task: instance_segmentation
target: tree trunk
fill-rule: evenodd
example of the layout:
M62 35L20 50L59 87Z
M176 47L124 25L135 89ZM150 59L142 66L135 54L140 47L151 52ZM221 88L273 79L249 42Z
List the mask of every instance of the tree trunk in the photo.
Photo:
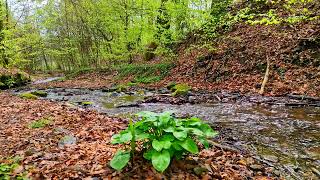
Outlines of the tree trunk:
M266 83L267 83L269 78L270 64L269 56L267 56L267 65L265 75L262 83L261 88L259 92L259 94L262 94L260 95L264 94Z

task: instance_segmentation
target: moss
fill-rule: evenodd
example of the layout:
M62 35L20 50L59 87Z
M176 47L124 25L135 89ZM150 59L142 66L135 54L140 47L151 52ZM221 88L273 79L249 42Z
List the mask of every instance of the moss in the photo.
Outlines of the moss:
M53 81L59 82L63 82L67 80L67 78L65 77L61 77Z
M128 86L123 84L121 84L116 87L116 92L120 93L121 92L126 92L128 90Z
M160 81L162 78L159 76L153 76L143 77L144 76L135 78L136 82L146 84L148 84Z
M34 95L30 93L23 93L18 96L25 99L38 99L38 96Z
M185 84L178 84L176 85L171 89L175 91L174 92L173 91L172 96L184 96L188 94L188 93L191 89L191 87L189 85Z
M166 88L169 90L171 90L177 85L176 82L171 82L167 84Z
M93 102L89 101L86 101L79 103L83 106L89 106L95 104Z
M30 93L39 97L47 97L48 93L47 95L47 92L43 91L35 91Z
M30 123L28 127L32 129L43 128L50 124L51 123L51 119L49 118L43 118L38 120L31 122L33 123Z
M0 89L6 89L20 86L25 85L29 82L31 81L29 76L25 73L18 71L14 70L0 69Z

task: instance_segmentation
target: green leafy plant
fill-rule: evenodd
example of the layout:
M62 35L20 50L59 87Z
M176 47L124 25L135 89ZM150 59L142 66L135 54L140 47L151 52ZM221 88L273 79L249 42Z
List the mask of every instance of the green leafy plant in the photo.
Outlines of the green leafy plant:
M41 118L41 119L31 122L28 127L32 129L43 128L50 124L51 123L51 119L49 118Z
M17 179L18 180L24 180L29 179L26 177L26 173L22 172L17 174L16 173L12 173L19 167L19 164L20 158L12 158L14 159L1 160L0 158L0 179L3 180Z
M113 136L112 139L113 144L125 144L127 149L118 151L110 162L111 167L117 170L123 169L128 163L133 156L137 146L137 144L142 144L141 150L144 158L151 161L153 166L157 171L162 172L166 170L170 164L172 158L180 159L189 153L196 154L199 152L197 142L201 143L205 148L209 148L208 138L215 137L218 133L214 131L211 127L200 119L195 117L189 118L176 118L172 112L155 113L153 112L144 111L137 114L137 116L141 119L135 123L131 120L128 128Z

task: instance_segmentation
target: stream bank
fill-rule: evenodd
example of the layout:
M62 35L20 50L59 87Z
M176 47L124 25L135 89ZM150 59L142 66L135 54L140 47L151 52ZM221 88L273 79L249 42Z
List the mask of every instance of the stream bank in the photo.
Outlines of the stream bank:
M16 94L38 90L46 91L47 95L46 99L60 102L64 102L71 107L79 107L96 110L109 116L118 117L127 117L135 113L142 111L154 111L158 112L163 111L172 110L176 112L177 116L196 116L201 118L212 124L214 128L220 131L220 136L216 141L225 146L230 147L253 154L254 158L268 165L272 172L287 178L306 179L310 177L318 178L317 169L320 169L320 160L319 156L320 142L320 117L319 100L315 98L301 98L293 95L286 97L243 96L236 93L213 93L205 92L189 93L187 97L177 98L171 97L168 91L164 89L155 90L145 89L135 89L125 92L109 92L111 89L77 89L54 88L50 89L39 89L19 90L15 92Z

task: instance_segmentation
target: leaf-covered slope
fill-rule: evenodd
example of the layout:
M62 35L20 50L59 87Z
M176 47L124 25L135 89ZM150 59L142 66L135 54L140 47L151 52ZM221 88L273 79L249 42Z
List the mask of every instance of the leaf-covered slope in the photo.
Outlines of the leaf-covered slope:
M175 81L188 83L196 88L203 89L212 89L219 90L224 89L233 91L250 92L258 92L263 78L266 67L266 62L267 56L271 61L271 71L269 80L266 87L266 93L270 95L283 95L289 93L305 94L315 96L320 96L319 92L320 82L320 19L313 21L303 22L296 24L284 24L268 26L264 25L252 25L241 23L234 26L231 31L226 32L212 42L210 42L211 48L200 46L203 41L197 42L195 49L190 47L180 49L178 65L172 71L171 75L163 82Z

